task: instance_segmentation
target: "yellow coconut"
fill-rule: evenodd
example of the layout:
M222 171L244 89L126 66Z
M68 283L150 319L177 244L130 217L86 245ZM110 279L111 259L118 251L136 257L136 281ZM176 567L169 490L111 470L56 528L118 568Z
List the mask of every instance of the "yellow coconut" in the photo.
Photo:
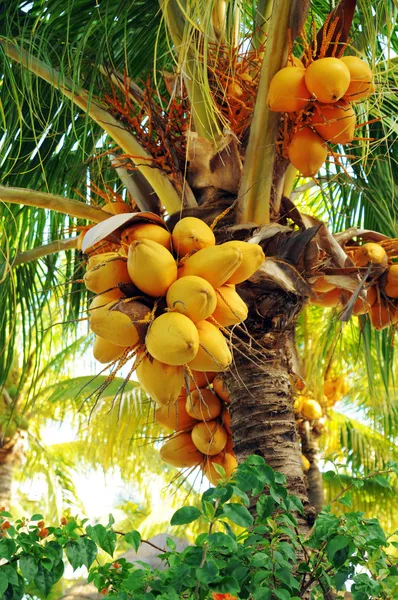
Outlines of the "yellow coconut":
M255 273L265 259L264 253L260 245L241 241L230 241L223 244L222 246L228 248L235 248L242 252L242 261L235 271L228 279L226 283L229 284L237 284L247 280L249 278Z
M300 112L311 99L311 95L307 88L305 81L305 69L286 67L276 73L272 79L269 88L267 100L268 105L271 110L277 112Z
M295 168L299 170L302 175L306 177L311 177L315 175L321 167L325 161L328 153L326 144L323 139L308 127L304 127L296 132L293 136L290 145L288 153L289 159Z
M334 103L344 96L347 91L350 84L350 72L347 66L342 60L332 57L328 57L316 60L309 65L305 72L305 83L311 95L317 100L323 103Z
M336 285L329 282L325 277L326 276L322 276L318 278L311 284L312 290L321 293L325 293L330 291L336 288Z
M229 404L231 401L230 396L223 378L221 375L217 375L213 381L213 388L216 393L225 403Z
M164 363L175 366L183 365L190 362L196 357L199 347L199 333L194 323L187 317L179 313L170 313L163 313L153 321L148 331L146 338L146 346L151 356Z
M228 85L227 89L227 93L228 99L241 98L243 94L244 93L242 88L237 82L233 81Z
M150 296L158 297L165 295L169 287L177 278L177 266L173 256L165 247L158 243L147 239L133 241L129 247L127 265L128 271L131 279L136 286L142 291Z
M313 127L323 139L336 144L347 144L353 140L355 133L356 118L355 113L350 103L341 100L332 106L325 106L317 104L311 123Z
M180 278L184 276L198 276L203 278L211 284L215 288L219 288L228 280L241 264L243 259L243 253L235 246L223 244L216 246L210 247L200 250L188 258L179 269L178 276Z
M317 298L311 298L310 301L313 304L325 307L335 307L340 303L340 299L342 291L341 288L335 288L330 291L322 294L319 294Z
M112 260L116 261L117 260L122 259L125 263L126 261L125 257L121 257L119 253L111 251L109 252L103 253L99 255L90 256L87 262L87 270L90 270Z
M141 386L148 395L156 402L163 405L168 405L174 403L179 397L184 381L184 370L182 366L172 366L159 361L147 355L144 356L140 355L137 360L138 365L136 369L137 378Z
M232 356L227 343L226 339L217 327L207 321L199 321L196 325L199 337L199 349L194 359L189 362L189 368L200 371L221 372L228 368L232 361Z
M155 421L166 428L178 431L187 430L191 430L193 426L197 423L197 419L188 414L185 407L186 401L186 397L179 397L176 402L168 405L159 407L155 412Z
M216 300L217 304L212 316L217 322L219 324L223 326L231 326L240 323L246 319L248 314L248 307L234 289L225 285L216 290L217 294L216 293L217 299Z
M89 290L97 294L100 294L115 287L120 283L127 283L131 282L127 268L127 262L125 258L117 254L109 258L104 258L101 261L101 255L93 257L93 259L100 259L99 263L88 269L84 275L84 283ZM103 257L107 255L102 255ZM89 265L91 260L90 258Z
M139 223L141 224L134 225L127 228L122 232L121 238L124 243L128 245L135 241L146 239L156 242L163 246L170 251L171 247L171 233L164 228L158 225L151 223Z
M303 69L305 69L305 67L302 61L298 58L294 56L291 56L288 61L287 67L297 67Z
M204 458L203 454L197 449L192 440L190 433L180 433L166 442L161 448L159 453L162 460L169 464L178 468L183 468L196 466L201 464Z
M227 434L223 426L217 421L206 421L198 423L194 426L191 433L193 442L197 449L204 454L212 456L220 453L225 447L227 440Z
M356 56L346 56L341 59L350 71L350 84L343 98L350 101L355 101L366 98L374 91L373 80L373 74L368 64Z
M120 290L117 288L101 294L94 297L89 306L89 313L105 306L111 302L120 299L124 296Z
M306 456L302 454L301 456L301 460L302 468L304 472L309 471L311 467L311 465L309 461Z
M135 346L139 341L143 341L146 326L145 322L151 311L144 305L135 301L127 302L123 301L112 301L105 305L99 308L92 309L92 304L90 307L90 326L93 332L113 344L125 347Z
M377 330L381 330L385 328L389 327L395 324L398 320L398 314L397 310L392 308L386 303L375 303L371 308L369 312L370 320L373 327Z
M232 435L231 424L231 417L229 412L227 408L224 408L221 414L221 421L225 429L229 435Z
M214 419L219 416L222 410L222 405L220 400L212 390L206 389L199 389L190 393L186 399L186 403L185 407L188 414L195 419L203 421L209 421Z
M216 242L214 233L206 223L200 219L193 217L184 217L175 226L172 233L173 248L181 257L192 251L214 246Z
M169 309L174 310L187 316L194 322L208 318L214 311L217 305L217 301L216 292L209 282L201 277L195 276L185 276L174 282L167 291L166 300Z
M97 335L93 347L93 355L96 360L103 364L106 364L114 361L120 358L124 352L124 348L120 346L114 344L98 336Z
M306 419L311 420L318 419L322 417L322 409L318 402L312 399L305 399L301 406L301 413Z
M234 455L226 452L223 452L219 454L214 456L213 455L211 459L207 459L204 465L204 471L207 478L213 486L216 486L223 477L218 473L214 467L214 464L220 465L224 469L226 478L232 477L231 476L238 466L237 460Z
M379 265L383 267L387 266L388 262L388 258L386 253L383 247L376 243L369 242L355 248L352 255L353 260L356 266L363 267L367 266L369 264Z
M123 201L117 201L113 202L109 202L105 205L101 207L103 211L104 211L113 215L125 213L131 213L132 211L131 207Z
M210 385L213 381L216 376L215 372L209 372L191 371L192 377L190 377L189 391L191 391L204 388Z
M339 400L348 392L349 388L343 376L339 377L329 378L324 381L323 391L326 398L329 404L331 400L335 401Z

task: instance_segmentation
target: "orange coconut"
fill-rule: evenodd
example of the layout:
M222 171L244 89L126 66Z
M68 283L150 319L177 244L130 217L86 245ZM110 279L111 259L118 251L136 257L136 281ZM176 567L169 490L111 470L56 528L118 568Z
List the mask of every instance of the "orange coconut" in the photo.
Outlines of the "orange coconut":
M298 112L302 110L306 104L310 101L311 95L307 88L305 81L305 77L306 71L301 68L292 68L288 66L278 71L272 79L269 88L267 99L268 106L272 111L279 112Z
M335 288L330 291L322 294L319 294L317 298L311 298L310 301L313 304L325 307L334 307L338 305L340 301L340 297L342 292L341 288Z
M209 421L218 417L222 410L222 405L220 400L212 390L208 389L198 389L200 390L195 390L189 394L186 400L185 408L188 415L195 419L203 421Z
M190 377L189 391L205 388L212 383L215 377L216 377L216 373L212 372L204 372L196 371L192 370L191 373L192 377Z
M196 355L188 364L189 368L199 371L203 371L218 372L226 370L232 362L232 356L226 339L217 327L205 320L196 323L199 339L199 349Z
M367 291L367 301L370 307L372 306L377 302L378 298L377 285L372 285Z
M225 429L229 435L232 435L231 424L231 417L229 412L227 408L224 408L221 415L221 420L223 425Z
M317 105L312 119L312 125L317 132L323 139L336 144L346 144L352 141L355 134L356 116L351 104L341 100L332 106L324 106L320 104Z
M296 132L293 136L290 145L288 154L290 161L297 170L305 177L311 177L315 175L326 160L328 153L327 147L323 139L308 127L304 127Z
M355 101L366 98L374 91L373 82L373 74L368 64L356 56L346 56L341 59L350 71L350 84L343 98L349 101Z
M218 454L223 450L226 444L228 436L223 426L217 421L203 421L194 426L191 433L193 442L197 449L204 454L210 456Z
M344 96L347 91L350 84L350 72L347 66L342 60L332 57L326 57L312 62L307 68L305 72L305 83L311 95L320 102L325 103L334 103Z
M379 265L383 267L387 266L388 262L388 258L386 253L383 247L376 243L369 242L355 248L352 253L352 259L356 266L360 267L364 267L370 264Z
M321 293L325 293L330 291L336 288L335 284L329 282L325 277L326 276L323 276L319 277L311 284L312 290Z
M214 464L220 465L224 469L226 478L230 477L236 469L238 465L237 461L234 455L226 452L223 452L217 455L211 457L213 458L208 458L204 464L204 471L207 478L212 485L216 486L223 477L218 473L214 467Z
M375 303L371 308L369 312L370 320L373 327L377 330L381 330L385 328L390 327L398 321L398 314L397 310L392 308L385 303Z
M303 69L305 69L305 67L302 61L298 58L294 56L291 56L288 61L287 67L297 67Z
M225 403L229 404L231 400L224 380L222 376L221 375L217 375L213 381L213 388L216 393Z
M141 223L124 229L121 235L122 242L128 245L137 240L148 239L158 243L170 251L171 247L171 233L162 227L153 223Z
M158 408L155 412L155 418L156 422L168 429L177 431L190 430L198 422L195 418L188 414L185 407L186 400L184 396L177 398L177 401L169 405L165 405Z
M159 452L161 459L167 463L178 468L183 468L196 466L202 463L204 458L203 454L199 451L193 442L190 433L180 433L175 436L164 443Z
M131 207L123 201L117 201L113 202L109 202L105 205L101 207L103 211L104 211L113 215L125 213L131 213L132 211Z

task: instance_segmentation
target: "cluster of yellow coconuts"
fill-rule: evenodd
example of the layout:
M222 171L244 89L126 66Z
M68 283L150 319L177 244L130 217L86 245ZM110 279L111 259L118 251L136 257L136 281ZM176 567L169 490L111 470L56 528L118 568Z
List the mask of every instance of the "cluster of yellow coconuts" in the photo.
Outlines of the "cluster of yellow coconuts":
M317 173L327 158L328 154L327 142L335 144L348 144L353 140L356 126L356 117L351 103L367 98L374 90L372 71L364 61L355 56L346 56L342 58L326 57L311 61L306 68L300 59L293 58L288 66L277 72L271 81L268 94L268 105L273 112L293 113L296 122L288 148L288 158L295 168L304 176L312 177Z
M367 314L373 327L378 330L394 325L398 322L398 263L394 263L390 260L384 247L378 243L368 242L358 246L345 247L345 251L355 265L363 270L367 267L372 270L363 290L366 299L360 297L354 302L353 313L356 316ZM312 283L312 288L317 294L317 298L311 298L310 303L325 307L339 307L345 295L348 300L352 293L339 287L328 280L323 274Z
M230 452L225 452L229 436L228 413L213 382L215 375L228 369L232 361L229 327L243 322L247 317L248 309L234 287L252 276L264 260L264 253L259 245L241 241L230 241L217 245L212 229L198 218L186 217L177 222L171 234L164 223L135 222L121 231L119 251L101 253L98 243L93 246L94 253L89 256L84 281L87 288L96 294L89 307L89 326L96 335L93 352L99 362L107 364L134 357L136 374L141 385L158 405L155 418L161 425L177 430L161 449L161 457L171 465L182 467L201 465L211 482L217 479L213 464L219 462L228 473L235 464L231 445Z

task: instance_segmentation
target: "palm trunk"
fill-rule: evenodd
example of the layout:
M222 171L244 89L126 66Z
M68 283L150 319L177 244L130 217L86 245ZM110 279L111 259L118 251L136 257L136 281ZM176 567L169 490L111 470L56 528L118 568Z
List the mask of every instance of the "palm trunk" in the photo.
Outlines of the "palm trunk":
M318 514L321 511L325 503L322 475L318 465L319 455L319 450L317 440L317 436L313 433L304 431L301 437L302 441L302 451L310 463L310 468L306 473L308 485L308 494L310 502Z
M11 503L11 496L12 474L14 465L16 458L13 453L13 449L0 448L0 506L3 507L9 508Z
M251 454L261 455L273 469L286 475L288 491L300 498L306 510L306 520L300 521L300 530L306 531L313 521L314 512L309 503L306 486L301 464L301 453L293 408L293 389L291 383L292 366L294 361L294 324L301 306L296 297L266 289L263 282L261 287L250 284L251 289L242 291L244 295L254 298L246 323L254 352L250 353L249 348L244 343L238 344L234 352L235 368L228 379L227 384L231 397L231 410L234 450L240 463Z

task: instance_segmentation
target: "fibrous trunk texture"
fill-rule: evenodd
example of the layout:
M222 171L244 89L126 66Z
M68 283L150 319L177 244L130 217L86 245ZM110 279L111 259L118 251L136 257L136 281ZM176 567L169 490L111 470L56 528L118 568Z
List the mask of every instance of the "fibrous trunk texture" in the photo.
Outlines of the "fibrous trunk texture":
M325 503L322 475L318 466L319 454L319 450L317 440L317 436L313 433L309 431L304 431L301 436L302 444L302 451L310 463L310 468L306 473L308 485L308 491L309 501L315 509L318 514L321 510Z
M4 507L9 508L11 501L11 495L12 475L14 463L14 459L12 449L7 449L4 447L0 447L0 507Z
M288 491L298 496L305 506L307 519L300 522L300 529L304 532L313 521L314 512L308 501L307 488L301 464L301 452L293 408L294 400L291 380L295 361L294 330L295 321L300 308L296 298L290 297L280 291L271 290L268 296L266 288L260 289L255 284L248 290L240 290L249 306L249 317L246 323L248 334L242 334L242 344L234 341L235 347L234 355L235 367L226 381L231 397L231 410L234 450L240 462L253 453L262 456L273 469L286 475ZM283 319L281 314L275 314L281 310L285 313ZM252 351L246 344L251 343Z

